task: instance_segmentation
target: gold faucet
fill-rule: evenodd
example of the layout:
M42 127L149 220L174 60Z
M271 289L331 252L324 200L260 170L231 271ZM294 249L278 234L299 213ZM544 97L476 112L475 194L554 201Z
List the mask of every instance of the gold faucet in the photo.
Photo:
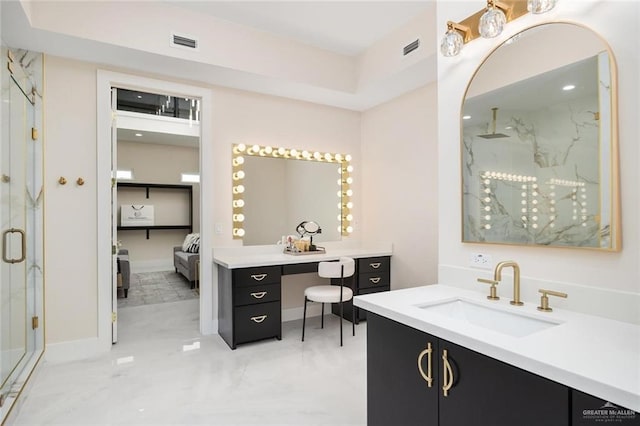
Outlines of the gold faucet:
M513 267L514 271L513 296L513 300L510 301L510 304L520 306L524 304L520 299L520 270L519 265L514 261L510 260L500 262L496 265L494 275L494 280L500 282L501 278L502 269L506 267Z

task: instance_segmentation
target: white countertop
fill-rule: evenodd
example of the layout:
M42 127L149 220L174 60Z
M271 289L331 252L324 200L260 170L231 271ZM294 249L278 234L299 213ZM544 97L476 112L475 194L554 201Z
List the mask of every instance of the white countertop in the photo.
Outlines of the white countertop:
M503 297L498 301L486 300L486 293L465 290L445 285L432 285L354 297L355 305L369 311L520 368L640 413L640 326L628 323L557 309L549 313L537 311L536 304L527 303L523 306L511 306L508 298ZM419 307L458 298L507 311L561 324L521 337L515 337L431 312ZM553 308L553 299L549 302Z
M351 243L334 242L330 243L317 243L326 249L326 253L317 254L292 255L283 253L284 246L280 245L246 246L218 248L213 249L213 262L229 269L244 268L251 267L305 263L336 260L343 256L355 258L386 256L392 256L392 244L384 243L368 245L362 245L356 242Z

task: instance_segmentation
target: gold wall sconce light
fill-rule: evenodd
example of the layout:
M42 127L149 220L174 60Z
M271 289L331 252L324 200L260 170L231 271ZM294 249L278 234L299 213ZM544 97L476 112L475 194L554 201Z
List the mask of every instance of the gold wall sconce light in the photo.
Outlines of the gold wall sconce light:
M441 42L440 48L442 56L451 57L458 55L465 44L479 37L488 38L494 38L501 34L506 24L528 13L539 14L547 12L555 7L557 0L488 0L486 8L481 10L457 23L452 21L447 21L447 30Z

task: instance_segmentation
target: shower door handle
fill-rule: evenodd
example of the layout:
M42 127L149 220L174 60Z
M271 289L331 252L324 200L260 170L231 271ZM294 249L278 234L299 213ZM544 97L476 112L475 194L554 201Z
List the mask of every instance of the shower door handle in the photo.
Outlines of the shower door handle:
M15 228L11 228L3 232L2 257L3 261L7 263L13 264L23 262L26 258L26 246L25 231L20 229ZM16 233L20 234L21 240L21 255L18 259L8 258L7 255L7 236L12 233Z

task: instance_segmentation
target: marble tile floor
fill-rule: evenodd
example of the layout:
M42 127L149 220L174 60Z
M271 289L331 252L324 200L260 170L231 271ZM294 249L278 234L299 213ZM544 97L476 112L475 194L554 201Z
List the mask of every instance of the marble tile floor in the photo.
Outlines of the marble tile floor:
M123 292L120 292L118 299L118 307L122 308L134 306L172 302L197 298L199 297L197 290L190 288L191 284L184 276L172 270L168 271L141 273L132 273L130 279L130 288L128 292L128 297L124 299Z
M42 363L38 368L30 388L14 421L15 425L323 425L366 425L366 322L357 325L355 338L350 335L350 327L345 327L345 345L340 348L338 319L330 314L325 319L325 330L320 329L319 317L312 318L307 323L305 342L300 342L301 320L283 323L283 340L269 340L241 345L233 352L219 336L201 336L198 332L198 299L179 302L139 306L121 310L119 316L119 341L107 355L83 361L59 364Z

